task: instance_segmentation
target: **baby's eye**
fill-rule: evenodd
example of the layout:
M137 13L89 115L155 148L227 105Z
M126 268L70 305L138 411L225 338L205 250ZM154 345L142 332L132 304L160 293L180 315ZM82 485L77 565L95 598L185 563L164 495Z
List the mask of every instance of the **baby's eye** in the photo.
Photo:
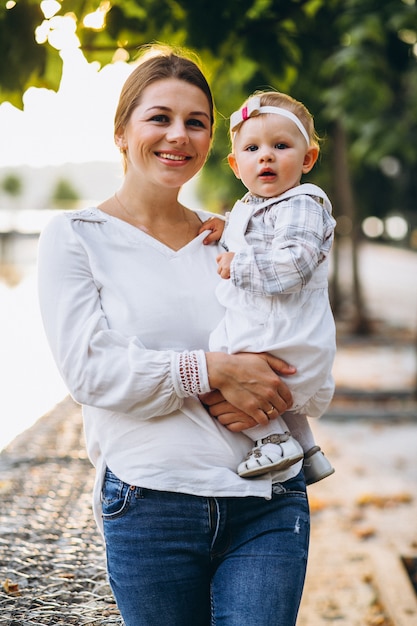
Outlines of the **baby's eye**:
M245 149L248 151L256 151L258 150L258 146L253 144L254 145L250 145Z
M289 147L288 146L288 145L284 143L277 143L276 145L275 143L275 148L279 150L283 150Z

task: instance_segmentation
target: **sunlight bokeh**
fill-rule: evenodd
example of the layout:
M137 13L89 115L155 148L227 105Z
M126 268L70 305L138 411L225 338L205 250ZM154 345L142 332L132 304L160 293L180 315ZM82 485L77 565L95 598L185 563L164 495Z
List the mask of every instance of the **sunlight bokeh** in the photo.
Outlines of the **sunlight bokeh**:
M117 161L120 157L113 140L113 117L121 87L131 70L131 66L120 60L101 68L97 62L88 63L81 51L75 32L75 22L71 16L55 16L54 1L43 3L44 14L50 16L37 29L36 35L39 42L48 40L58 50L63 62L63 74L58 92L39 88L28 88L23 97L23 112L7 102L0 104L0 167L15 167L23 164L38 167L72 162ZM105 14L101 8L99 13L95 12L88 16L91 28L98 28Z

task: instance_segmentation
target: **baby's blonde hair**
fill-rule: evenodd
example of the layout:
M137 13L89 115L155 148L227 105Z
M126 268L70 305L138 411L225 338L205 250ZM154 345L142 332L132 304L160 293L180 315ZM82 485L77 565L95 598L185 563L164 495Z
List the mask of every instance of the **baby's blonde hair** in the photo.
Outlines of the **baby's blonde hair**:
M261 106L273 106L283 108L293 113L301 122L304 126L310 140L310 144L320 149L320 139L315 129L313 117L305 105L291 96L287 94L276 91L268 91L258 90L253 93L242 105L243 108L251 98L255 96L259 97ZM232 146L234 137L241 127L241 124L231 135Z

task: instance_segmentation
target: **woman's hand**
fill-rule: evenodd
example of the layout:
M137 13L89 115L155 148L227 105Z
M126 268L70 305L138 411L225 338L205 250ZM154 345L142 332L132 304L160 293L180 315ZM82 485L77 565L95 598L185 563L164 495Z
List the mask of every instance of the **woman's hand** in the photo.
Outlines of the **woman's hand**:
M222 405L225 412L220 415L229 415L221 419L227 421L230 430L231 416L230 407L234 408L233 414L238 424L248 421L248 417L253 419L252 427L258 423L263 424L283 413L292 406L292 396L287 386L277 374L290 375L295 373L296 369L280 359L269 354L240 353L231 355L220 352L206 353L208 373L211 388L219 390L228 406Z
M221 393L216 390L199 396L199 398L211 416L228 429L233 432L238 432L257 425L257 423L253 418L239 410L224 399Z

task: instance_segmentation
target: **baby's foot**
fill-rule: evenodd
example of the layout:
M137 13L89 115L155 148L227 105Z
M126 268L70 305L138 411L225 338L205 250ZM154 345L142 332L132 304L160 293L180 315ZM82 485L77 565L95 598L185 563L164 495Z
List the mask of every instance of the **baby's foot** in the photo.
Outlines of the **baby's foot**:
M333 474L335 471L328 459L325 456L320 447L315 446L305 453L303 464L304 477L307 485L313 484Z
M293 438L289 432L280 434L273 434L256 442L256 446L250 451L245 459L238 467L238 474L242 477L246 478L261 475L272 470L284 470L303 458L303 451L298 441Z

